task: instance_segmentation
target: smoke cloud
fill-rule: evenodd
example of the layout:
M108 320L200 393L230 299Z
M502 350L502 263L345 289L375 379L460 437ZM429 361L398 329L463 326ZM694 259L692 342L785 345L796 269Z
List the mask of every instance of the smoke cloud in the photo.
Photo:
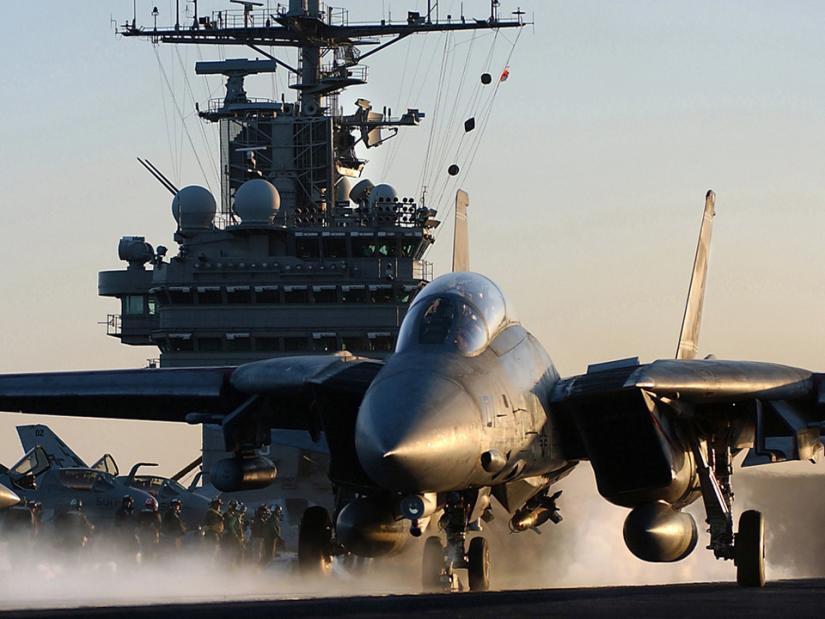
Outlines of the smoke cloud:
M293 572L294 555L289 553L264 570L253 567L235 568L206 556L198 544L177 554L146 565L135 565L112 551L103 540L84 553L70 553L47 544L33 546L26 541L6 540L0 543L0 609L124 604L403 593L419 592L422 549L426 534L397 557L348 566L337 560L329 578L304 579ZM540 535L533 532L511 533L507 525L508 515L497 506L495 520L483 529L491 547L493 588L520 588L651 584L700 581L734 581L736 572L732 561L716 561L708 549L701 500L689 508L699 524L700 536L696 549L686 560L671 564L652 564L637 560L624 546L621 527L628 510L608 504L597 493L591 469L585 463L559 485L565 491L558 503L565 520L558 525L545 524ZM777 474L736 470L735 515L746 509L762 509L767 521L768 575L770 579L825 576L825 537L821 530L821 514L825 512L825 494L821 491L823 475Z

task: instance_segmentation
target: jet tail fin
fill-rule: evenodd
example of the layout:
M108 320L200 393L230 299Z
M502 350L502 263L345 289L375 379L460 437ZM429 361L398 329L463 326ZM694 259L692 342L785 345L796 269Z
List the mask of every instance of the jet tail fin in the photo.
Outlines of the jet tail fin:
M686 303L676 354L676 359L695 359L698 353L698 342L700 330L710 247L713 218L715 214L715 193L711 190L707 191L702 221Z
M60 439L48 426L42 424L18 425L17 430L24 452L28 452L39 444L59 468L70 467L77 467L88 468L87 464Z
M465 272L470 270L469 243L469 237L467 211L469 204L469 198L467 193L463 190L459 189L456 193L455 204L455 218L452 269L453 272Z

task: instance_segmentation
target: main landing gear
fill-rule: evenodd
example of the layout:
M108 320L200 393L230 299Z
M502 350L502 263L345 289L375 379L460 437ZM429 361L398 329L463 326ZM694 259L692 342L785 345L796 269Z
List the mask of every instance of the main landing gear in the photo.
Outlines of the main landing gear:
M466 534L468 529L468 510L462 498L451 497L444 509L440 524L446 535L446 546L442 545L440 538L433 536L428 538L425 543L422 567L422 585L425 591L441 590L460 591L487 591L490 587L490 557L488 541L482 537L475 537L470 540L469 547L465 549Z
M693 452L696 460L711 539L708 548L714 551L716 558L729 560L733 558L737 572L737 583L744 587L763 587L766 581L765 572L765 522L761 512L754 510L746 511L740 516L738 530L734 535L731 506L734 498L731 482L732 472L732 456L727 437L715 437L707 442L707 459L697 441L694 441Z

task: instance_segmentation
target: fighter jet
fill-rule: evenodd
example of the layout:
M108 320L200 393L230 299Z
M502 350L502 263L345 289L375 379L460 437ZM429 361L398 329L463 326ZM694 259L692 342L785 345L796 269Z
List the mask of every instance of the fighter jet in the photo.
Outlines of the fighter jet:
M113 519L115 510L120 506L122 497L128 494L132 496L136 505L143 505L150 494L123 484L108 473L87 467L75 466L61 468L55 465L42 447L38 445L32 448L11 468L0 467L0 484L5 485L25 501L37 501L42 503L44 519L49 520L58 512L68 508L72 500L77 499L81 500L85 511L93 523L105 522Z
M41 424L17 425L17 432L24 450L28 451L40 446L45 453L50 463L57 468L89 468L106 474L125 486L146 492L157 499L161 512L166 512L172 499L180 499L182 506L182 517L190 528L194 528L202 523L204 515L209 508L209 499L180 484L178 480L200 464L200 457L171 478L154 475L137 475L142 467L157 466L157 463L145 462L136 463L127 475L120 475L118 465L110 454L105 454L90 467L57 435L48 426ZM135 504L142 506L143 502Z
M773 363L696 358L715 197L708 191L676 357L642 364L636 358L594 364L582 375L561 379L544 347L518 322L500 289L484 275L457 271L437 278L420 291L403 320L395 353L386 364L345 354L266 359L232 368L164 369L9 375L0 376L0 410L220 424L227 450L236 455L215 465L213 484L226 490L265 487L277 474L272 463L254 451L267 441L272 428L303 429L316 441L325 436L330 452L329 476L335 487L335 519L319 505L308 508L300 524L299 563L310 574L325 571L336 553L375 557L397 552L409 539L430 530L438 514L447 544L434 534L425 543L422 580L425 587L488 589L490 582L489 547L481 535L465 540L489 515L493 498L509 512L512 531L525 531L559 518L555 485L581 461L590 461L602 497L629 510L623 529L624 543L639 559L656 562L679 561L691 553L700 538L694 518L681 510L701 497L711 533L708 546L717 558L734 560L739 584L755 588L764 585L765 523L761 513L747 509L733 528L733 456L748 448L751 464L814 459L823 451L819 433L825 416L825 375ZM455 263L469 265L467 255Z

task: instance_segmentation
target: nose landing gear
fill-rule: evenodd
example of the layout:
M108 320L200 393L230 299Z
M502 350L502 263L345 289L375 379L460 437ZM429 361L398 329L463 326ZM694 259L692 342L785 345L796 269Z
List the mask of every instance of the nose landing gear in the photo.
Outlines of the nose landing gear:
M424 590L475 591L487 591L490 587L490 566L489 545L484 537L475 537L470 541L469 548L465 551L466 533L468 529L467 512L463 500L447 502L440 524L446 535L446 546L442 546L440 539L434 536L426 539L422 567L422 583Z

